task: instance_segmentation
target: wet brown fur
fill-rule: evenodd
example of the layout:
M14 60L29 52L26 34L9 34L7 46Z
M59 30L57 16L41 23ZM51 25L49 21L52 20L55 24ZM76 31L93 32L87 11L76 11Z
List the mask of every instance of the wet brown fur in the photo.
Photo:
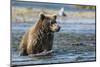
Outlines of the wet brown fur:
M54 34L55 33L51 31L49 25L50 27L50 23L46 23L49 21L47 20L53 19L53 16L49 15L45 16L45 17L41 15L37 23L33 26L31 28L29 31L25 33L21 41L20 48L20 55L27 55L40 53L44 51L48 51L52 50L53 40ZM56 20L55 18L54 21Z

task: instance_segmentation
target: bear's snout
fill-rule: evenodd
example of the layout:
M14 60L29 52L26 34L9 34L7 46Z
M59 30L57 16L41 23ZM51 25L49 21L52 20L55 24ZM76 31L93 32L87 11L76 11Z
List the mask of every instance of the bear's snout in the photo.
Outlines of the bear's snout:
M57 33L60 29L60 26L59 25L56 31Z
M54 24L52 24L51 28L52 32L58 32L60 30L60 26L56 23Z

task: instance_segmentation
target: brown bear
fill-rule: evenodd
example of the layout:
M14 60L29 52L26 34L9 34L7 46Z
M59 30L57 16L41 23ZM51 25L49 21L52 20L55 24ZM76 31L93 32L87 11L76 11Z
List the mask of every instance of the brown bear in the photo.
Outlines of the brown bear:
M41 13L38 21L35 25L30 28L32 29L27 30L29 31L25 33L21 41L20 48L20 55L29 55L33 54L33 55L41 53L50 51L51 49L52 51L53 40L54 36L54 32L58 32L60 30L60 26L57 24L56 19L56 15L47 14Z

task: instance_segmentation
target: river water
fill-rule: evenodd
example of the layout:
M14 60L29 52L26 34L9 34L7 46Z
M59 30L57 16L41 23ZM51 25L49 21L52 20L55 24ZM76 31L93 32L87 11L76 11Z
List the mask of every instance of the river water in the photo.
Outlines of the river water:
M56 33L55 34L54 42L53 47L54 53L52 55L48 56L33 57L25 56L19 56L18 54L18 50L15 46L14 49L12 46L12 64L15 65L25 65L32 64L30 65L42 64L46 64L61 63L74 62L89 61L93 61L97 60L94 58L96 58L95 54L95 23L94 19L81 19L77 21L75 20L69 19L71 20L66 20L66 22L64 21L58 22L58 23L61 27L61 28L60 32ZM26 31L33 25L34 25L34 23L30 23L26 22L28 23L12 23L12 45L14 45L18 46L18 45L20 41L21 37L24 33ZM83 45L75 46L71 45L71 43L75 43L77 42L81 42L86 44L88 45ZM90 49L94 49L94 50L90 50ZM80 40L77 39L81 38L80 39Z
M87 18L83 18L75 19L77 18L71 19L72 18L68 19L59 18L57 19L58 23L61 27L60 31L56 33L55 34L53 46L54 53L53 51L52 55L46 56L33 57L27 56L19 56L18 49L19 44L23 34L32 26L33 26L36 21L35 20L32 22L28 22L22 23L12 22L11 27L11 64L14 65L29 65L46 64L63 63L80 62L95 61L96 59L96 39L95 34L96 29L95 25L96 21L95 23L95 18L90 18L92 19ZM51 4L43 3L45 4L40 3L22 2L16 2L13 0L12 4L13 6L24 7L40 8L57 9L57 10L60 9L62 7L64 7L66 11L75 11L79 12L78 11L82 12L87 11L92 11L90 10L85 10L81 9L81 10L72 5L60 4ZM94 9L93 11L95 11Z

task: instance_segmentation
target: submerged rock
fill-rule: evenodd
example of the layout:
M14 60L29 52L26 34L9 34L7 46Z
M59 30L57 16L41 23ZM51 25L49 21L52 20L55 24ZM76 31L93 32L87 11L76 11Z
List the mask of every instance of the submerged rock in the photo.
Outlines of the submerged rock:
M74 43L71 45L76 46L82 46L86 44L82 43Z

